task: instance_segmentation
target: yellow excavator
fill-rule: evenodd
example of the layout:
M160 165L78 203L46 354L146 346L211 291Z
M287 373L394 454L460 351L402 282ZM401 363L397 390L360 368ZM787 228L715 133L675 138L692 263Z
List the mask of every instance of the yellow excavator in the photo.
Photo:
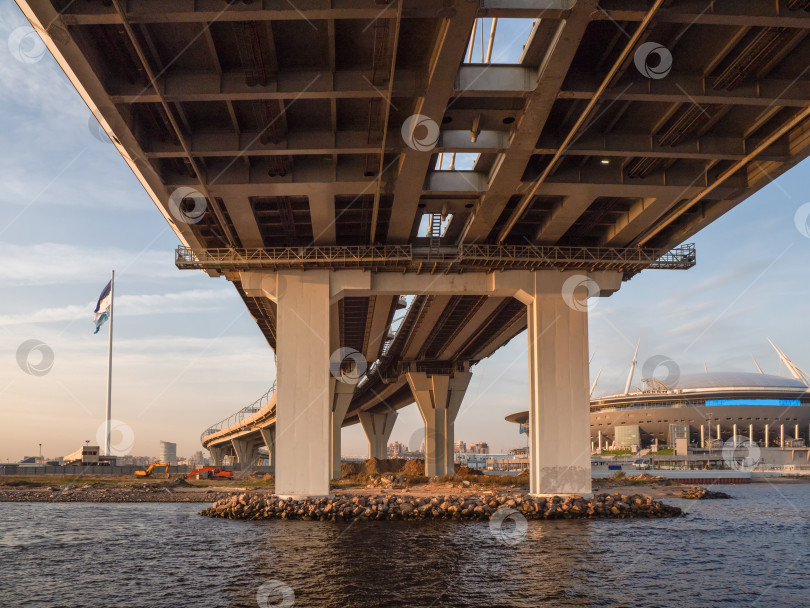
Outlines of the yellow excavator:
M151 476L154 469L160 468L164 468L167 476L169 472L170 463L153 463L145 470L135 470L135 476L143 477L147 477Z

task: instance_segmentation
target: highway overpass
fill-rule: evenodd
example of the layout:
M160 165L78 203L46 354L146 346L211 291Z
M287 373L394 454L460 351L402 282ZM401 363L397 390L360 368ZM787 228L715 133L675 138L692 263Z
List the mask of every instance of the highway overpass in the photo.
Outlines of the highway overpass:
M245 0L236 3L219 0L16 0L181 241L175 263L232 281L277 357L277 392L257 428L272 429L277 493L284 495L326 495L339 461L341 426L362 422L373 454L379 455L400 408L416 401L425 422L428 475L452 472L453 422L476 364L527 329L532 493L590 492L587 296L607 296L645 268L691 268L695 249L680 244L808 155L810 0L442 0ZM509 64L484 53L496 17L502 32L515 19L530 20L522 50ZM241 423L221 437L221 447L247 429ZM483 42L468 50L474 34Z

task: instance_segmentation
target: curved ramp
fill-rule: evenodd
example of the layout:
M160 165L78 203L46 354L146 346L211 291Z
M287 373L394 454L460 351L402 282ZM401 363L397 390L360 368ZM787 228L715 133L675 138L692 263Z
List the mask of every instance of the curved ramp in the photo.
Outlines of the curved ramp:
M276 387L275 382L271 388L254 402L205 430L201 435L201 442L204 448L209 450L215 465L221 466L226 455L232 457L243 469L254 463L259 456L259 447L267 447L271 466L273 466L274 454L276 411Z

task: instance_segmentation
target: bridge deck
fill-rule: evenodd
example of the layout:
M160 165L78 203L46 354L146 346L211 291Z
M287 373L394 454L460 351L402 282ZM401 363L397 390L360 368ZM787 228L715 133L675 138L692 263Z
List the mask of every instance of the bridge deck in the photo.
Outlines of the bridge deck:
M434 274L517 269L618 269L626 279L644 268L687 267L694 263L694 252L661 257L806 157L810 149L810 85L806 76L810 49L810 3L806 0L654 0L455 0L440 5L428 0L257 0L241 3L207 0L92 1L16 0L182 242L177 264L232 280L271 347L278 346L277 303L244 281L246 272L335 267ZM489 355L527 327L526 303L496 294L441 294L417 291L403 320L395 321L400 295L389 293L346 297L337 306L335 343L356 350L372 363L373 377L353 396L347 420L379 407L387 395L396 402L409 398L404 369L461 370ZM494 55L485 57L483 43L470 44L474 26L478 36L498 18Z

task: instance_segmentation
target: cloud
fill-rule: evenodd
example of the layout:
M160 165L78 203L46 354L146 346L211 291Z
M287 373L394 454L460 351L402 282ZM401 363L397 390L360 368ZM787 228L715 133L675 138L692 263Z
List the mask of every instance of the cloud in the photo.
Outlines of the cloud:
M89 123L93 115L48 51L38 60L30 63L17 60L9 47L18 43L14 34L24 30L32 31L26 19L12 3L0 0L0 103L4 107L0 117L0 147L4 152L0 157L0 180L3 184L0 200L12 217L19 213L19 208L52 206L87 207L106 210L152 211L142 190L134 187L135 179L112 143L103 143L93 136ZM28 36L24 39L29 46L35 38Z
M165 314L206 311L215 309L218 303L232 300L236 293L230 289L217 289L215 290L191 290L166 294L122 295L116 298L115 305L116 313L128 316ZM60 307L38 309L29 313L0 315L0 326L9 326L27 324L71 321L84 318L90 319L96 303L92 301L82 305L71 305Z
M143 276L153 279L170 278L177 279L179 272L174 266L171 253L164 250L148 250L136 251L56 243L43 243L31 245L19 245L0 242L0 259L5 260L0 269L0 281L5 287L20 286L63 285L81 283L99 283L99 277L108 276L111 267L120 269L118 275Z
M24 111L38 114L41 119L50 122L57 123L68 115L77 116L84 106L83 102L75 94L65 95L72 92L72 87L61 69L47 50L39 60L29 63L21 62L14 58L9 46L13 32L21 27L30 28L30 24L17 7L8 2L0 2L0 71L0 101L5 104L10 103ZM69 102L65 104L65 98L70 98Z

